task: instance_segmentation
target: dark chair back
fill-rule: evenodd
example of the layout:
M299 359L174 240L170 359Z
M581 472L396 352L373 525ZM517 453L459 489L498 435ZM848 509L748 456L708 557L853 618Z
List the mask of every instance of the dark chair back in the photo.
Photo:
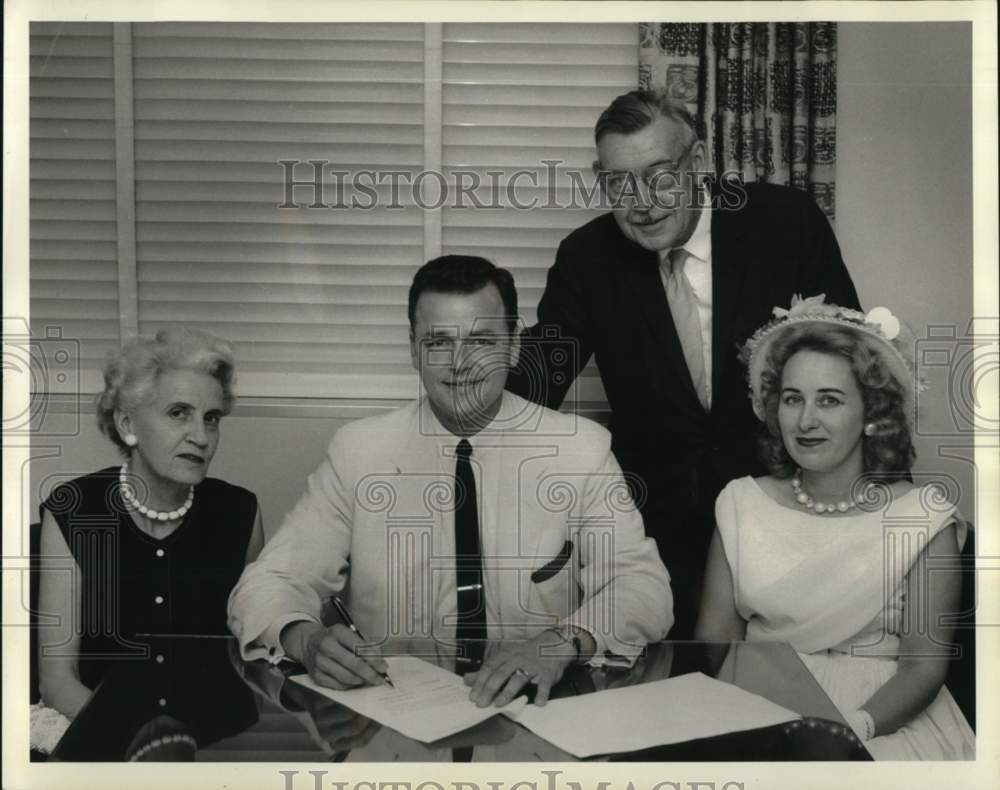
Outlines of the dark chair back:
M958 612L947 621L955 627L954 640L959 653L951 660L945 683L974 731L976 727L976 655L975 642L976 620L976 581L974 532L970 526L962 553L957 558L962 575L960 606Z
M40 700L38 667L38 616L40 576L39 569L41 523L32 523L30 527L29 544L29 625L30 647L30 686L29 691L30 701L33 705Z

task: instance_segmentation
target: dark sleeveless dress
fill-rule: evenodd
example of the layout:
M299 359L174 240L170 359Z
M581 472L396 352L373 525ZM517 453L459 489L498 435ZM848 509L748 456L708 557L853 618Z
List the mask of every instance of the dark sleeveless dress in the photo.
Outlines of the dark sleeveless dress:
M256 496L246 489L209 477L196 486L193 505L178 528L166 538L156 539L141 531L133 522L120 495L118 485L119 467L110 467L57 486L41 507L53 515L79 569L82 617L76 628L81 637L79 663L80 682L93 690L115 661L150 657L149 640L136 634L229 634L226 622L227 599L242 571L257 509Z

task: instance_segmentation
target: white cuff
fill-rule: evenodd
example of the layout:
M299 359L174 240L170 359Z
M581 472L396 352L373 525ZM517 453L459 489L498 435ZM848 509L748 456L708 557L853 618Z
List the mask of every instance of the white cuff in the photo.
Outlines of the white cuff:
M608 668L620 668L627 669L633 667L640 656L639 653L628 655L615 654L606 651L601 653L597 653L587 662L589 666Z
M255 640L244 647L244 659L249 660L259 658L263 658L272 664L276 665L287 658L286 653L280 640L280 636L283 629L290 624L297 622L306 622L321 623L318 619L305 613L289 613L278 618Z

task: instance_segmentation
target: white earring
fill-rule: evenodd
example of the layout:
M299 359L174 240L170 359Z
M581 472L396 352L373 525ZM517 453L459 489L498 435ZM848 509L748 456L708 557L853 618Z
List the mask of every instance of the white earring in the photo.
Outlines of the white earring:
M137 445L137 437L133 434L129 433L124 436L123 439L126 445L133 447Z
M875 423L869 423L864 426L864 431L863 431L866 436L870 437L874 435L877 427Z

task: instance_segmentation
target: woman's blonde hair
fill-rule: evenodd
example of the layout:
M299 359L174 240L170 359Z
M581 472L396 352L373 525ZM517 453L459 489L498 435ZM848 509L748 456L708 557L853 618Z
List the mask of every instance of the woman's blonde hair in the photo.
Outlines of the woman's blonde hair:
M913 467L915 452L906 417L904 385L894 377L880 350L871 346L875 341L850 328L826 324L790 327L769 349L761 375L761 396L765 410L764 426L758 441L761 458L771 475L780 479L791 478L797 467L786 448L781 434L778 415L783 373L786 364L798 351L812 351L842 358L848 363L862 396L864 422L875 426L872 435L862 434L863 471L870 476L888 481L898 479Z

